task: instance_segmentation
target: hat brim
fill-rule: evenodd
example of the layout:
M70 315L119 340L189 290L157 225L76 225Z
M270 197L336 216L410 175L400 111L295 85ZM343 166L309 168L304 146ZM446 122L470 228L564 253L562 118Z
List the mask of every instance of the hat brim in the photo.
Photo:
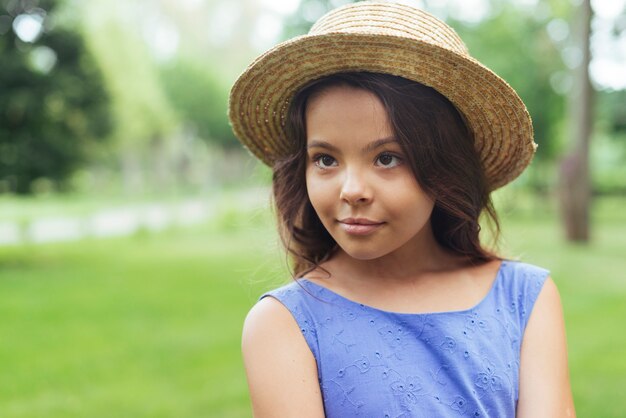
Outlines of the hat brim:
M536 147L533 138L532 122L524 104L514 90L502 79L475 59L423 41L385 34L328 33L317 35L304 35L279 44L256 59L237 80L231 91L229 106L229 117L235 134L254 155L270 166L278 159L292 152L293 148L285 133L284 127L290 100L299 89L310 81L333 73L363 71L384 73L403 77L432 87L450 100L461 113L475 137L475 147L481 158L490 189L496 189L516 178L531 161Z

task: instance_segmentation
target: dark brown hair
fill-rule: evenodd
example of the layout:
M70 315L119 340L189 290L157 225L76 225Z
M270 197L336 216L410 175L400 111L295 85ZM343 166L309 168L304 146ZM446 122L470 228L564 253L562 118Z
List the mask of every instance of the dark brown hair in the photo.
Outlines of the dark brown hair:
M319 219L308 197L305 174L307 165L305 113L308 99L332 87L345 85L370 91L380 99L388 114L391 126L420 187L436 202L430 220L435 238L440 245L474 263L482 263L499 257L482 246L479 238L480 228L479 217L484 211L491 223L495 240L499 233L499 224L490 196L489 186L479 157L474 147L473 136L460 114L450 101L432 88L404 78L385 74L359 72L334 74L312 81L299 90L291 102L286 121L287 134L293 144L293 153L276 161L273 167L273 194L281 239L292 259L294 275L301 275L315 268L332 255L337 245Z

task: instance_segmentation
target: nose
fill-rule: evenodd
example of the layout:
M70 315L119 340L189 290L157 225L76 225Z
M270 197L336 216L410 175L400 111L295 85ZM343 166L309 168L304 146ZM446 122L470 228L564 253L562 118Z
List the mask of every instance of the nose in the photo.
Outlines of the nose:
M368 203L372 200L373 195L371 189L368 185L362 174L354 171L347 171L345 175L340 194L340 199L351 205L360 205Z

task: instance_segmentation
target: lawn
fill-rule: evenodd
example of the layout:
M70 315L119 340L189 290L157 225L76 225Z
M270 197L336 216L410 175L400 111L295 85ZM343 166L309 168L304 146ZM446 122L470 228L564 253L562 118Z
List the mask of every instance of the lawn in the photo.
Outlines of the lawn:
M4 418L36 417L249 417L250 412L239 351L240 330L245 314L260 293L285 279L284 263L268 215L230 215L217 224L191 229L177 229L153 235L146 232L127 238L38 246L0 247L0 416ZM593 245L563 245L559 228L549 211L534 216L530 210L505 217L502 225L508 254L550 268L562 295L567 322L571 375L578 416L619 417L626 411L626 400L622 393L626 383L626 333L621 332L626 315L626 217L623 200L604 200L595 207Z

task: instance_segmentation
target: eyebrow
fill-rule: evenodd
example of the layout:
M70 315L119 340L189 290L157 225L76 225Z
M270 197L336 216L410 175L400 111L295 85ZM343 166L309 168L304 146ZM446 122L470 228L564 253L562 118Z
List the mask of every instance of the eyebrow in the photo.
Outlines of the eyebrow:
M393 137L388 137L384 138L378 139L366 145L362 150L363 153L368 153L378 148L388 144L393 143L397 144L399 142ZM316 148L323 148L328 149L332 151L338 151L337 147L326 141L318 140L313 140L307 145L307 149Z
M328 142L320 140L311 140L307 146L307 151L308 149L317 148L321 148L328 149L332 151L336 151L337 149L338 148Z
M394 138L396 137L385 137L387 138L382 138L374 141L365 146L362 151L365 153L370 152L378 148L388 144L390 143L394 143L398 144L398 141Z

